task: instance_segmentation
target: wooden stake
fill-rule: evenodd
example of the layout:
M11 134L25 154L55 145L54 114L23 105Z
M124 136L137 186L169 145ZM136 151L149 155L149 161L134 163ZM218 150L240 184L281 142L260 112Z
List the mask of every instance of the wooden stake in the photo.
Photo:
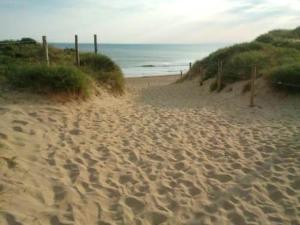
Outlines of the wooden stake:
M220 91L221 91L222 79L223 62L221 61L219 61L218 64L218 68L217 83L217 90Z
M99 53L98 52L98 47L97 40L97 36L98 35L94 34L94 46L95 54Z
M191 73L192 75L191 71L192 67L192 63L190 61L189 66L189 75L188 73L190 80L191 78Z
M47 37L46 36L42 36L43 46L44 51L45 55L45 59L46 59L47 66L49 66L50 63L49 62L48 47L47 41Z
M255 82L257 73L257 69L256 65L254 65L252 70L251 83L251 87L250 102L250 107L254 107L255 90Z
M201 66L200 69L200 86L203 86L203 72L202 74L203 71Z
M79 54L78 39L78 35L75 35L75 50L76 56L75 54L76 65L79 66L80 66L80 59Z

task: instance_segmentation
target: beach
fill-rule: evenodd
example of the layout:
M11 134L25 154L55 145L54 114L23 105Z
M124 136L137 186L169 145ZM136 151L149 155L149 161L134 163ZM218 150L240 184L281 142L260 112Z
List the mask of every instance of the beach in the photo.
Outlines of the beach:
M267 88L262 80L257 80L256 107L249 107L249 93L241 94L246 82L240 82L228 87L220 93L209 93L209 80L202 87L194 80L178 84L173 84L180 76L156 76L158 77L126 78L127 89L125 96L112 96L101 90L96 97L81 102L73 101L68 103L54 102L45 98L18 92L3 92L0 98L0 177L0 224L7 225L153 225L201 225L226 224L230 225L279 224L300 224L300 105L299 96L287 96L281 93L274 94Z

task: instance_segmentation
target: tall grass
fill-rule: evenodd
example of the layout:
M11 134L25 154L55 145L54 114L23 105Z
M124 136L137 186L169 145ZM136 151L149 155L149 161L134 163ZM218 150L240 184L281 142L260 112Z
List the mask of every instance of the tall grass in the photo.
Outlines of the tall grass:
M84 70L93 76L96 81L103 84L107 84L111 87L113 91L121 93L123 93L124 89L124 78L120 68L109 58L107 56L101 55L97 55L89 53L84 53L86 54L81 54L81 65Z
M296 64L285 65L277 67L270 71L268 77L272 83L272 86L278 89L291 91L292 92L300 92L300 63L296 63Z
M46 94L55 94L60 93L74 95L82 97L87 97L90 92L90 81L87 75L74 67L58 66L53 66L49 67L45 65L16 65L12 66L9 66L6 75L6 82L12 87L20 89L25 89L31 92Z
M62 92L63 88L67 88L65 92L77 92L84 95L85 90L92 88L87 86L91 84L91 82L86 82L86 77L114 91L114 92L123 93L124 89L124 78L121 69L109 58L103 55L87 54L81 54L81 66L76 69L74 67L75 51L71 49L62 50L49 46L49 53L50 63L54 66L49 68L40 65L45 63L45 58L42 45L29 38L24 38L18 41L3 41L0 47L0 83L1 81L1 68L9 68L9 72L6 76L7 80L15 87L21 87L22 85L31 89L36 86L41 93L44 90ZM80 88L76 91L76 85L79 85ZM20 79L19 82L16 78ZM24 71L22 75L22 70ZM50 82L45 82L47 80Z
M295 70L297 71L295 66L289 66L299 62L300 62L300 27L293 30L276 30L260 36L253 42L234 45L229 47L218 50L214 52L202 60L196 62L188 73L190 77L194 77L200 74L200 69L204 75L204 79L215 77L218 72L218 62L223 61L223 71L222 75L224 83L234 82L240 80L246 80L250 79L252 68L256 64L258 71L258 77L263 76L267 77L271 72L275 74L274 69L279 69L276 67L287 65L287 66L279 72L284 72L282 76L287 76L287 81L291 82L294 79L297 83L299 74L292 72ZM185 75L185 78L180 80L181 81L187 78ZM291 72L290 76L286 75Z

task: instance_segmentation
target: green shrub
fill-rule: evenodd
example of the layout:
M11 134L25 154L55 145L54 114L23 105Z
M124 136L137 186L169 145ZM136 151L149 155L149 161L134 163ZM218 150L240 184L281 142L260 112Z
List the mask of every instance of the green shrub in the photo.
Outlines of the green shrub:
M225 84L241 80L249 79L252 73L252 69L255 64L257 67L257 77L268 75L272 69L280 65L286 65L295 64L296 62L300 62L300 27L293 30L276 30L260 36L254 42L238 44L218 50L202 60L194 63L192 69L187 73L191 73L192 77L199 75L200 68L204 73L204 80L215 77L218 72L218 62L223 61L223 68L222 79Z
M296 92L300 93L300 64L298 63L299 64L294 64L281 66L273 69L269 74L270 81L272 82L272 86L276 88L292 92Z
M97 81L101 83L108 84L112 87L113 90L122 93L124 90L124 77L121 70L111 59L106 56L102 55L97 55L89 53L86 53L81 55L81 65L83 69L91 74L96 80Z
M235 55L230 59L228 63L224 65L223 74L223 78L228 81L234 81L246 79L250 79L252 73L252 69L255 64L257 67L257 69L264 68L265 65L268 65L268 57L261 51L250 51L246 52L243 52Z
M93 79L119 93L123 93L124 87L124 78L121 70L112 60L105 56L90 54L81 54L81 66L77 70L73 69L75 58L75 51L72 49L68 49L64 50L55 48L49 45L49 56L51 65L54 65L54 68L72 68L74 71L69 74L80 74L86 78L88 76ZM37 73L45 73L46 68L41 69L44 66L37 66L45 63L45 57L42 45L30 38L24 38L16 41L12 40L0 41L0 64L0 68L10 68L9 71L10 76L4 76L10 78L9 81L14 86L21 86L22 80L29 82L30 76L25 78L20 71L24 70L27 74L31 74L31 76L38 76ZM51 81L50 74L53 78L56 72L54 70L52 66L46 70L48 70L47 75L42 75L38 77L36 82L32 80L32 86L41 86L38 92L43 92L43 90L51 91L53 88L56 93L60 87L55 87L56 83L49 82L49 88L43 88L41 82L49 78ZM58 78L60 83L70 81L64 77ZM30 88L30 84L24 84L24 87ZM16 78L18 75L21 79L19 83ZM58 72L65 75L69 72L64 73L61 71ZM72 78L79 78L80 76L74 77ZM0 76L0 81L3 80ZM37 65L35 66L28 66L30 65ZM67 87L70 84L66 84Z
M48 94L55 94L60 93L71 94L84 97L88 96L89 92L89 82L88 76L79 70L73 67L55 66L48 67L45 65L24 65L22 66L19 65L15 66L9 66L6 74L6 78L9 85L16 88L27 89L33 92Z
M218 70L218 61L222 61L224 66L230 62L232 57L233 57L238 54L241 54L245 52L254 51L260 51L264 49L265 48L265 44L257 42L253 42L249 43L245 43L234 45L233 46L221 49L211 54L207 57L200 61L198 61L193 65L192 70L192 77L194 71L199 71L199 67L201 66L205 71L205 75L204 79L207 79L213 77L217 74Z
M257 38L256 37L256 41L266 43L271 43L275 40L273 38L270 34L264 34L262 35Z

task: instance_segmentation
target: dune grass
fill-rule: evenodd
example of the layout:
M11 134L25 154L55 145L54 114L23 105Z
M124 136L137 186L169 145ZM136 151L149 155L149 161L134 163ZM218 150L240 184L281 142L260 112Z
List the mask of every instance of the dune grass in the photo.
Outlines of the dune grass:
M300 63L296 63L296 64L285 65L277 67L270 71L269 76L272 86L278 89L285 90L287 90L291 92L299 92L300 86Z
M109 58L107 56L101 55L97 55L90 53L84 53L86 54L81 54L81 63L82 69L86 71L89 74L99 83L108 85L114 92L123 93L124 91L124 78L120 68Z
M114 92L123 93L124 89L124 78L121 70L111 59L104 55L86 54L81 54L81 67L74 68L75 51L72 49L59 49L49 46L49 55L51 67L47 68L45 65L45 59L42 45L29 38L24 38L18 41L7 40L0 42L0 70L0 82L6 81L6 83L15 88L24 88L27 90L37 90L39 93L44 91L49 92L67 93L72 92L86 97L94 85L91 83L97 83L105 87Z
M260 36L255 40L253 42L234 45L226 48L221 49L211 54L202 60L198 61L194 64L189 72L189 77L194 77L199 75L200 71L204 72L204 79L208 79L216 76L218 71L218 62L223 61L223 71L222 75L224 83L230 83L242 80L248 80L251 76L252 67L256 64L258 73L257 76L262 77L271 78L271 72L280 65L291 65L300 62L300 27L293 30L276 30ZM289 66L286 66L284 75L289 77L289 82L292 78L296 83L300 73L289 76L287 74L291 71ZM179 81L184 81L188 77L187 75Z
M30 91L30 92L46 94L56 94L60 93L74 96L83 97L88 97L90 92L90 82L89 78L86 74L74 67L60 66L55 66L37 65L30 64L26 65L19 65L9 66L5 75L6 80L7 84L14 88L22 89Z

